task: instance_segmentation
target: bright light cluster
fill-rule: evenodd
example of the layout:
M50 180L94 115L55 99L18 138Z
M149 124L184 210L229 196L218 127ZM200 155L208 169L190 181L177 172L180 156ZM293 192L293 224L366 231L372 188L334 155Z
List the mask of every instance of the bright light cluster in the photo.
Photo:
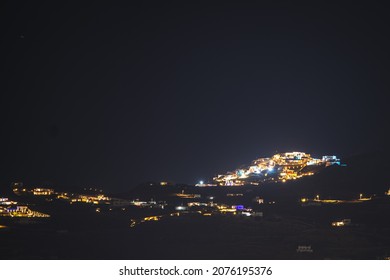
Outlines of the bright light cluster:
M107 202L111 199L101 194L97 195L79 195L74 198L71 199L71 203L78 202L95 204L99 204L103 202Z
M340 166L340 160L335 156L323 156L322 159L312 158L311 155L301 152L287 152L273 155L271 158L260 158L253 161L250 165L225 174L214 177L213 181L222 186L238 186L248 184L258 184L261 182L272 181L276 182L280 181L285 182L288 180L294 180L303 176L312 175L317 171L319 167L325 167L336 164Z
M18 206L14 206L4 207L0 206L0 216L7 217L30 218L48 218L51 216L50 215L29 209L27 206L22 206L16 205Z

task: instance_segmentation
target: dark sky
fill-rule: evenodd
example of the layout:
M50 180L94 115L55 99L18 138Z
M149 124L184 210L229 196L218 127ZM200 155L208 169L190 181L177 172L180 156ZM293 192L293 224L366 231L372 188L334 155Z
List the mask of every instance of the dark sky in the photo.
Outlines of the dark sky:
M390 47L389 30L389 10L372 2L350 6L329 5L319 6L302 6L273 1L228 2L218 5L184 1L180 4L164 1L148 2L141 6L130 1L114 4L57 4L55 0L42 5L29 0L24 5L19 1L1 1L1 42L0 127L1 131L0 182L4 186L17 179L30 184L51 183L55 185L84 186L99 186L111 190L127 189L143 181L158 180L192 183L235 168L258 157L271 155L277 151L302 150L316 156L331 154L344 156L386 148L389 142L389 112L388 108Z

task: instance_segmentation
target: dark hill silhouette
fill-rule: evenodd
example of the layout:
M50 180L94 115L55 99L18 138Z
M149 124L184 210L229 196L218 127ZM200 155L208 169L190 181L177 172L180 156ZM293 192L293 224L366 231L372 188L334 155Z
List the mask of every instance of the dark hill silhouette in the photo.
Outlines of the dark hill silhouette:
M322 170L315 175L284 183L271 183L260 186L228 187L220 187L202 188L180 185L170 186L162 188L156 184L151 187L150 184L142 184L127 193L122 193L122 196L138 196L144 198L163 195L172 192L178 192L183 189L190 192L216 194L235 191L244 192L249 191L261 194L270 195L275 198L297 199L300 197L313 197L318 194L323 198L332 198L345 199L358 198L361 192L365 197L373 195L383 195L385 191L389 189L390 185L390 152L385 151L350 156L341 160L347 166L334 166L328 167Z
M365 196L376 194L381 196L390 186L390 152L374 152L374 153L351 156L342 160L348 166L333 166L326 168L314 176L307 177L300 180L287 183L283 189L288 188L293 193L312 196L319 194L323 196L329 196L341 198L354 196L358 197L361 192Z

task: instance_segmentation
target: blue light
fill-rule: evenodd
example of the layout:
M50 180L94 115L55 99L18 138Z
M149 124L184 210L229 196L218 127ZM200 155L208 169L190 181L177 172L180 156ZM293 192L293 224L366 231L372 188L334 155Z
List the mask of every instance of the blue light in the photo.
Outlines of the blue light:
M244 208L244 206L242 205L237 205L236 208L236 210L243 210Z

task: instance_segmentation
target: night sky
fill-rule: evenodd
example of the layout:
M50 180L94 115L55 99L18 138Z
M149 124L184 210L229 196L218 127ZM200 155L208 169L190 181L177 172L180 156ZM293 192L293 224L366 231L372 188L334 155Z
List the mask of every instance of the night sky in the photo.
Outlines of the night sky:
M365 5L342 6L331 4L320 6L301 6L273 1L227 2L213 5L196 2L147 1L142 5L130 1L114 4L108 1L103 5L59 4L54 1L38 5L34 0L22 5L20 1L3 1L0 5L1 39L0 125L1 130L0 177L2 188L14 181L22 181L28 184L48 184L67 186L101 186L107 190L123 190L148 180L169 180L174 182L193 183L233 169L258 157L270 156L276 152L299 150L318 156L333 153L342 157L384 149L389 144L389 114L387 99L389 92L390 10L367 1Z

